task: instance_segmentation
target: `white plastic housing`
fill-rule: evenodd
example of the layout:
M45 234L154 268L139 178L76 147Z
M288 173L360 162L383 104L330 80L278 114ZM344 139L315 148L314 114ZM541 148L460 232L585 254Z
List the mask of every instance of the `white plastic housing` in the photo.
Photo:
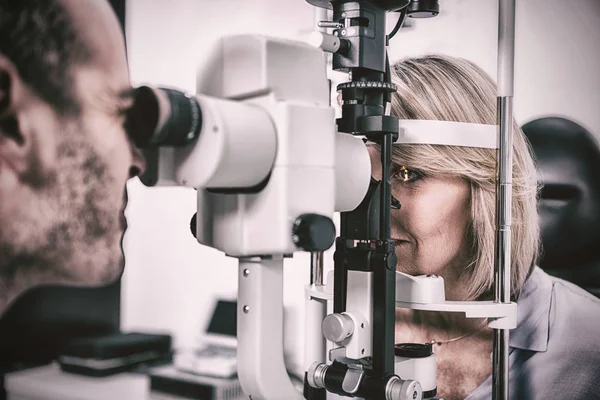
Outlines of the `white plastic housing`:
M304 347L304 371L307 371L311 364L317 361L324 363L326 362L326 340L324 336L320 334L322 322L327 314L327 300L311 296L308 287L305 291L307 295L305 302L305 315L304 330L305 334L304 338L305 342ZM320 286L324 289L326 287Z
M231 194L198 189L197 239L200 243L216 248L233 257L280 254L289 254L300 250L292 240L292 225L300 215L308 213L324 215L332 219L334 211L348 211L354 209L362 200L367 191L370 178L370 163L366 147L359 138L336 133L335 112L329 105L329 89L324 55L321 50L300 42L251 35L227 37L221 40L198 75L198 90L211 96L233 99L242 104L262 109L269 117L272 127L258 114L252 116L263 124L265 132L257 133L253 130L246 140L251 141L255 136L263 138L264 148L254 145L248 151L258 151L266 165L271 143L269 133L275 131L276 151L265 186L255 193ZM235 126L245 126L249 123L240 119L250 112L244 111L221 117L239 119ZM229 171L239 170L240 166L236 162L234 167L219 166ZM224 162L234 162L228 156Z
M215 188L243 188L257 185L267 177L274 162L277 146L277 139L275 129L268 113L263 109L255 105L228 100L224 100L201 95L196 96L202 111L202 130L195 144L176 151L176 178L179 184L196 188L204 187Z
M516 302L506 303L499 303L491 301L446 301L443 278L438 276L411 276L397 271L396 288L396 307L427 311L458 312L464 313L467 318L488 318L488 327L495 329L514 329L517 325L517 306Z
M365 143L361 139L349 134L343 133L336 133L335 178L335 210L338 212L352 211L361 203L367 192L372 173L370 159Z
M287 372L284 361L283 336L283 258L279 257L270 260L262 259L250 259L240 260L238 277L237 330L238 346L237 350L238 372L240 383L246 395L257 400L285 399L294 400L302 400L303 396L296 389L292 383Z
M346 312L344 314L348 315L354 322L354 331L351 336L339 344L346 348L346 357L353 359L359 359L372 356L372 334L373 308L373 273L360 271L348 271L347 284Z
M441 276L413 276L400 272L396 272L396 301L415 303L436 303L445 301L445 294L444 281Z
M307 38L307 43L315 47L321 48L324 51L330 53L335 53L339 50L341 45L339 36L337 36L325 33L326 32L315 31L310 34Z
M220 99L199 94L195 96L200 106L202 115L202 126L197 141L185 147L159 147L157 186L183 186L195 188L211 187L242 188L251 187L259 184L268 176L273 164L277 148L277 138L274 126L267 111L255 105L236 101Z
M205 62L198 66L197 81L197 92L216 97L234 99L245 99L258 97L267 93L273 93L278 101L286 101L292 99L314 103L320 106L323 100L329 101L329 90L326 74L326 65L325 56L321 50L304 43L289 40L258 35L238 35L221 38L204 58Z
M414 380L419 382L423 391L431 391L437 387L436 376L436 358L435 354L433 354L424 358L417 358L395 357L395 374L404 380Z
M468 123L449 121L427 120L399 120L399 134L395 144L421 144L444 145L494 149L499 149L498 125Z

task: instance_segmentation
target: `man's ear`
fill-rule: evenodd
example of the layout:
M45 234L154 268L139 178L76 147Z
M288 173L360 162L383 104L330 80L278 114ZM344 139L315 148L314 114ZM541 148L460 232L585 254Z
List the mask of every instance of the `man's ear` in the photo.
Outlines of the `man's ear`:
M7 71L2 69L0 71L0 115L3 115L9 107L10 103L9 95L10 91L10 81L11 79Z
M4 54L0 53L0 122L3 122L0 126L0 134L3 138L7 134L22 142L23 138L18 130L16 132L14 127L10 126L7 133L4 128L9 119L13 119L17 118L17 113L20 106L22 106L25 93L23 82L14 65Z
M23 129L23 121L29 90L22 80L15 66L4 54L0 53L0 168L0 173L6 172L6 168L12 169L17 175L21 175L29 168L28 163L30 156L31 144L26 129Z

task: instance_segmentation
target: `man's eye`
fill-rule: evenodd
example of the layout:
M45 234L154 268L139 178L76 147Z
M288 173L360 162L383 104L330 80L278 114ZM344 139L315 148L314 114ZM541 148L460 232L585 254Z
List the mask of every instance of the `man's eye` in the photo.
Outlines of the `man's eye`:
M131 109L132 107L131 103L126 105L123 105L118 107L116 111L117 116L120 117L126 117Z
M116 116L120 122L121 123L122 123L125 128L125 129L129 129L131 125L131 111L133 107L132 105L128 105L126 106L120 107L118 108Z
M423 177L423 173L419 171L414 169L410 169L405 166L400 166L397 170L395 174L394 174L396 178L403 182L413 182Z

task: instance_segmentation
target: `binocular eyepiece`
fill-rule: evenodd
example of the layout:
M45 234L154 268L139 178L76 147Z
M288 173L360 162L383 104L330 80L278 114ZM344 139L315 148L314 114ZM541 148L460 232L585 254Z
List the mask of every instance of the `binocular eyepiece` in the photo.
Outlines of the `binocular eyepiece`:
M202 125L202 113L199 103L195 98L175 89L161 88L153 88L146 86L142 86L134 90L134 102L126 117L126 130L128 135L137 147L141 149L157 148L163 146L178 147L187 145L194 141L199 136Z

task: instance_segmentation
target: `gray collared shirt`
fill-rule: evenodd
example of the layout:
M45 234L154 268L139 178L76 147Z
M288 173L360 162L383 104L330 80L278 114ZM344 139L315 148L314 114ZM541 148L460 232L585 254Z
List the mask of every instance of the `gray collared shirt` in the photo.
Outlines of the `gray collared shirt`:
M600 399L600 300L574 285L561 279L550 276L537 266L527 281L518 300L518 327L510 331L509 382L510 400L587 400ZM465 400L492 400L492 377L490 376Z

